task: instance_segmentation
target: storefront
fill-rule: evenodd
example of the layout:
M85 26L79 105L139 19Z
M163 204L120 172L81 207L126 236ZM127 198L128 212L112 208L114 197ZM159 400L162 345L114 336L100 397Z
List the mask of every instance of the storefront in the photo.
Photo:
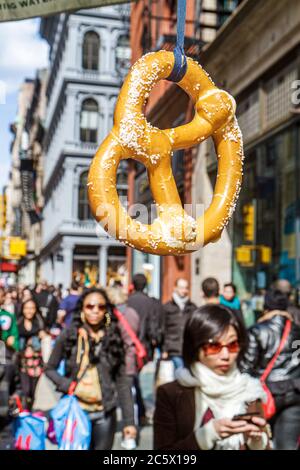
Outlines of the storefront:
M74 250L72 278L78 282L83 286L93 286L97 284L100 278L100 274L101 268L99 259L98 248L91 246L76 246ZM127 286L128 280L126 265L126 248L122 246L114 247L116 246L110 246L107 251L106 282L108 286L116 283Z
M234 260L233 277L241 292L253 292L257 289L267 288L273 280L279 277L287 279L295 286L300 286L299 260L300 256L299 244L300 196L300 123L294 123L250 149L246 150L244 182L234 219ZM239 262L236 249L241 247L251 247L251 257L243 262ZM253 208L253 219L249 218L246 210L249 206Z

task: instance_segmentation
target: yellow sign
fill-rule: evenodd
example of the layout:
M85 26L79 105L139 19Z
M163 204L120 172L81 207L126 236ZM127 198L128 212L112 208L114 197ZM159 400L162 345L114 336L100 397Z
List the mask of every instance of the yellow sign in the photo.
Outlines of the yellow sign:
M26 241L21 239L22 238L10 238L10 256L14 257L17 256L21 256L19 257L26 256L27 252L27 243Z
M5 259L18 260L22 257L26 256L27 252L27 242L18 237L3 237L1 238L0 239L0 253L1 257Z
M257 254L259 258L259 262L263 264L270 264L272 261L272 250L270 247L262 245L243 245L236 248L235 251L236 257L236 261L240 264L245 267L249 267L254 266L254 261L253 254Z
M269 247L265 246L261 246L260 249L260 259L261 263L266 264L270 264L272 260L272 249Z

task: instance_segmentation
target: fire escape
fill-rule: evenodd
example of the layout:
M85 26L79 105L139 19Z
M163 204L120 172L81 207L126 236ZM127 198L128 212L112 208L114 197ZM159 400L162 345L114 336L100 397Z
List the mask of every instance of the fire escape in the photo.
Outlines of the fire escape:
M186 21L187 26L193 24L193 36L185 36L185 51L187 55L194 58L198 57L202 48L208 41L204 39L204 31L211 30L215 32L219 29L235 10L244 0L216 0L216 8L205 8L206 0L195 0L195 19ZM142 44L143 54L152 51L156 51L162 49L170 51L174 49L176 42L176 0L166 0L170 10L170 16L166 17L160 16L153 14L153 5L162 0L148 0L143 10L142 19L144 26L144 33L142 37ZM170 27L164 29L174 30L174 33L165 34L161 34L162 24L164 27L166 22ZM153 24L156 26L153 29ZM156 32L153 34L153 30Z

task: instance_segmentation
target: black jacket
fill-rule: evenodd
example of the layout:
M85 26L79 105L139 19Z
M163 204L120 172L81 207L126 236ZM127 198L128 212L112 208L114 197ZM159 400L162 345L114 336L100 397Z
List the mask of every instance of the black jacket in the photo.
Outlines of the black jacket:
M152 354L152 347L153 341L157 341L156 337L159 325L159 310L158 305L159 301L150 297L143 292L135 292L129 296L127 304L137 312L140 318L139 338L146 348L150 357Z
M117 373L113 370L106 354L100 349L98 353L98 362L96 363L102 392L102 400L105 412L109 412L117 407L118 401L121 406L124 426L134 425L134 419L133 402L130 385L125 370L125 364L120 364ZM57 340L45 370L46 375L56 386L58 391L67 393L72 381L76 379L80 366L76 362L78 341L69 342L72 334L74 337L74 328L63 331ZM57 371L59 364L63 358L66 362L66 371L65 376L60 375Z
M7 360L6 364L0 364L0 429L4 420L5 422L9 417L9 399L13 394L21 395L21 390L19 373L17 367L15 358Z
M179 307L173 299L164 305L164 313L163 330L164 332L163 351L168 353L171 356L182 356L183 335L184 329L186 322L190 316L194 311L197 308L195 304L188 300L183 311Z
M272 318L257 324L249 329L249 342L247 350L240 366L243 372L247 372L256 377L261 377L266 368L278 349L283 333L286 321L285 317L277 315ZM293 322L290 334L281 353L277 359L273 368L266 382L274 395L282 395L282 399L288 393L295 395L296 401L300 401L300 371L299 354L297 354L297 348L299 349L297 342L300 338L300 327Z
M46 327L51 328L55 323L57 318L58 302L55 296L46 290L43 290L39 293L34 293L34 297L39 307L43 319Z
M288 307L288 311L293 318L294 322L299 326L300 326L300 309L298 307L291 305Z

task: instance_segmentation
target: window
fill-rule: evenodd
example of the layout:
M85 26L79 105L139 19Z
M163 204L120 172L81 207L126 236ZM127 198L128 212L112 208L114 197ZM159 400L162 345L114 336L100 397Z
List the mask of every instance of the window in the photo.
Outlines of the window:
M78 202L78 219L81 220L91 220L93 219L90 208L88 200L87 187L87 185L88 171L84 172L80 175L79 187Z
M265 116L266 126L269 127L289 117L290 117L291 101L292 84L296 79L297 81L298 73L297 67L293 67L288 69L268 81L265 88L266 94L266 103Z
M85 142L96 143L97 141L98 119L98 115L99 111L97 102L93 99L87 99L83 101L82 106L80 120L80 141Z
M128 35L123 35L118 38L116 50L116 68L118 73L123 77L125 77L131 65L131 53L130 40Z
M241 2L241 0L218 0L217 4L218 10L218 14L219 26L221 26L228 18Z
M122 160L120 163L117 173L117 189L119 197L127 200L128 184L128 164L126 161Z
M93 70L97 71L99 68L99 58L100 40L98 35L96 32L90 31L85 34L83 43L82 58L82 65L83 69L89 70Z
M258 91L256 91L250 95L243 101L239 103L238 108L238 122L241 128L243 135L245 141L248 141L255 136L260 132L260 110L259 95Z

